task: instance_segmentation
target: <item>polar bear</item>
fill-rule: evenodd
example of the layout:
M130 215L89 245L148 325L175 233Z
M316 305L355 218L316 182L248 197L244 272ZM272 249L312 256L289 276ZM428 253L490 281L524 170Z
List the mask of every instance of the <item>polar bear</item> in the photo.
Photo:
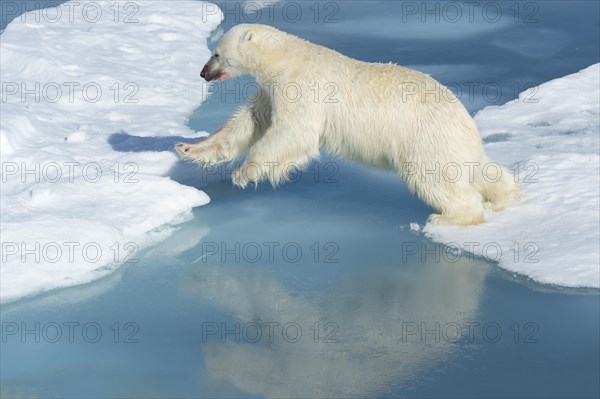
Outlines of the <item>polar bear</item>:
M201 76L208 81L222 80L248 74L255 78L260 88L248 105L243 107L218 131L206 139L196 143L178 143L175 148L182 158L205 165L229 162L248 153L245 161L232 174L233 183L242 188L268 179L274 186L287 180L291 171L304 167L319 156L320 147L334 155L375 167L393 170L403 178L411 190L439 213L430 216L430 223L464 225L478 224L484 222L484 208L500 211L508 205L519 190L515 180L507 170L491 161L485 154L476 124L459 100L445 87L427 75L398 65L362 62L268 26L255 24L242 24L234 27L225 34L201 72Z

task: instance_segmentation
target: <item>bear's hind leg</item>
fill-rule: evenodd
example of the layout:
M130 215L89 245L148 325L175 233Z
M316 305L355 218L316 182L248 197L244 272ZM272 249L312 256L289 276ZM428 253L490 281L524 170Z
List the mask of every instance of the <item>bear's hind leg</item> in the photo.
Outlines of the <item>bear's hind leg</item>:
M472 225L476 225L484 222L484 215L483 198L479 192L473 186L469 185L460 189L450 189L443 186L434 188L434 192L429 192L428 195L422 197L428 204L440 212L440 214L434 214L429 217L428 222L440 225L460 225L465 226Z
M519 185L511 174L504 168L500 168L502 174L499 179L493 181L484 179L479 183L481 186L481 192L486 201L483 206L487 209L490 209L497 212L504 210L510 205L519 199Z

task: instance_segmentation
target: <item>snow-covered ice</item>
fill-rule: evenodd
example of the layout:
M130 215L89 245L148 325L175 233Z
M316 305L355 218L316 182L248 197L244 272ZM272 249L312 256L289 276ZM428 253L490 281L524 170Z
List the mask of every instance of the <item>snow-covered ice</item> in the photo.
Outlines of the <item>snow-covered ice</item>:
M104 276L122 262L134 259L139 250L169 235L177 224L191 216L191 208L208 203L209 197L201 191L178 183L167 175L178 159L170 147L182 137L198 137L206 133L192 131L186 124L187 118L206 97L208 91L198 72L210 55L207 43L210 34L221 22L222 14L214 5L195 1L178 1L176 6L166 0L124 3L75 1L63 4L56 8L35 11L12 21L1 35L2 104L1 137L2 173L1 210L2 257L0 299L4 302L56 288L84 283ZM147 151L134 150L129 144L145 140Z
M520 94L519 98L501 106L489 106L478 113L475 118L484 140L486 150L492 159L502 163L515 171L519 169L518 178L522 185L524 202L499 213L487 212L485 224L472 227L451 227L427 225L424 230L427 235L437 241L460 247L472 253L496 261L503 268L529 277L537 282L568 287L587 287L600 288L600 258L599 254L600 234L599 168L600 110L600 64L595 64L577 73L545 83Z

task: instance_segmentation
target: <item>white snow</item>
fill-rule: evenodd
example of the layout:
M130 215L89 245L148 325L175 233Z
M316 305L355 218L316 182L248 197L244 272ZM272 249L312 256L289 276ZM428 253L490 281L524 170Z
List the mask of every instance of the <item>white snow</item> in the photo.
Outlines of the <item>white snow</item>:
M53 289L84 283L104 276L124 261L135 259L140 250L170 234L177 224L191 217L191 208L205 204L210 200L202 191L178 183L169 177L169 172L178 160L170 148L183 137L197 137L206 133L191 131L185 124L188 117L207 96L206 85L198 74L210 54L207 43L210 33L221 23L222 15L214 5L195 1L149 1L124 3L75 1L63 4L54 9L39 10L14 19L1 35L2 116L0 130L2 165L1 215L2 261L0 272L0 301L5 302Z
M585 287L600 288L600 203L599 164L600 112L600 64L595 64L577 73L551 81L521 93L518 99L501 106L490 106L479 112L475 118L485 142L485 148L491 158L515 170L517 162L520 170L517 176L522 186L525 201L500 213L488 212L484 224L467 228L427 225L424 232L436 241L459 247L467 251L498 262L500 267L529 277L537 282L568 287Z

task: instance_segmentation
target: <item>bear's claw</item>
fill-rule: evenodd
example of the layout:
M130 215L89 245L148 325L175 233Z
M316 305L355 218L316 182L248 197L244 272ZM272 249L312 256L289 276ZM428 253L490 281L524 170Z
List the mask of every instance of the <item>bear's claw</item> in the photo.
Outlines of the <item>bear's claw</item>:
M193 148L193 144L185 143L178 143L175 145L175 149L178 154L182 159L192 161L198 162L199 160L197 156L198 155L194 153Z
M177 152L181 153L185 153L189 151L190 148L188 144L186 143L178 143L177 142L176 147Z

